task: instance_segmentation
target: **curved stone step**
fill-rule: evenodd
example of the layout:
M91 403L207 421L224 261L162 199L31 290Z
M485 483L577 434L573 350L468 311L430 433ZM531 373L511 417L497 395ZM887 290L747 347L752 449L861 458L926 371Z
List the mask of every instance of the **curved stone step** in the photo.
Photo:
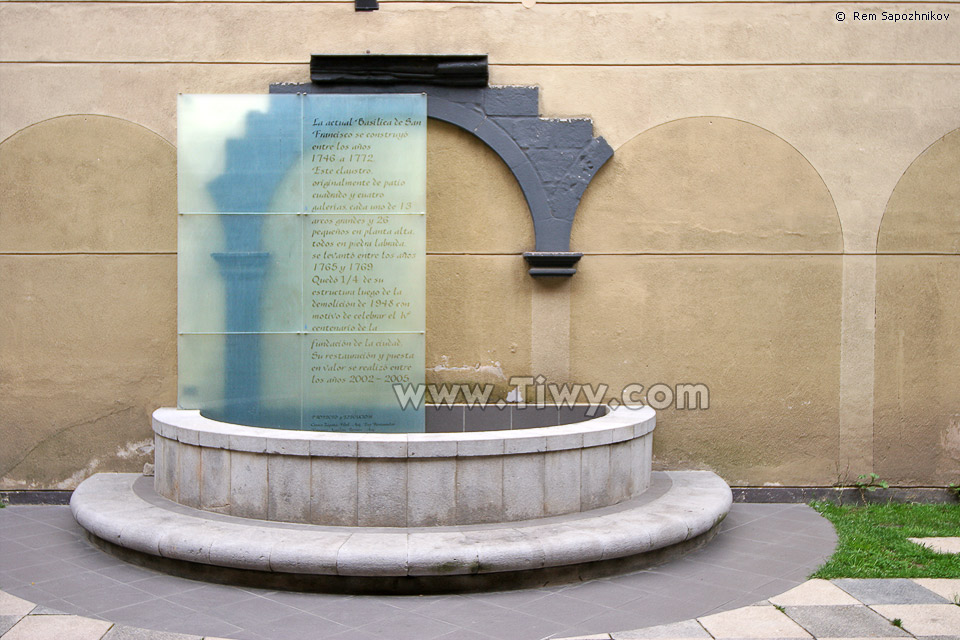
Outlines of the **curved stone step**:
M510 586L565 581L629 570L661 561L698 546L710 538L733 504L730 489L721 478L707 471L655 472L650 489L638 498L602 509L530 521L449 527L383 528L322 526L253 520L196 510L167 500L154 493L151 479L134 474L97 474L82 483L73 494L71 509L78 522L102 548L132 561L180 575L218 581L307 590L341 590L355 592L427 592L495 588L509 581Z

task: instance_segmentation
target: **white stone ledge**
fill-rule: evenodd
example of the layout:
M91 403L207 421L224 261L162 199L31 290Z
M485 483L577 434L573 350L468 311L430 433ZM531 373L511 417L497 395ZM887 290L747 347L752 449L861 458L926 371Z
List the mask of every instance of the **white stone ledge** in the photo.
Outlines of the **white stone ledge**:
M456 456L478 456L573 449L616 443L645 435L655 428L655 413L649 406L635 409L620 407L605 415L580 422L545 427L475 432L393 434L322 432L251 427L220 422L203 417L199 411L170 408L158 408L153 415L153 430L157 435L186 444L254 453L282 453L286 455L337 457L403 458L410 457L450 457L452 448L450 443L456 443Z
M478 432L390 434L295 431L234 425L207 419L195 411L160 409L154 413L155 449L155 488L158 494L183 505L229 515L266 520L342 526L442 526L514 521L579 512L616 504L641 494L649 484L655 412L651 409L620 409L597 418L558 426Z
M580 564L644 554L687 542L714 529L732 507L732 492L723 480L709 471L655 472L654 479L660 495L632 500L617 506L570 515L519 522L459 527L403 528L333 527L266 522L209 513L175 504L154 494L148 481L135 474L96 474L82 483L73 494L70 507L78 523L92 535L123 548L166 559L252 571L355 577L447 576L523 571Z

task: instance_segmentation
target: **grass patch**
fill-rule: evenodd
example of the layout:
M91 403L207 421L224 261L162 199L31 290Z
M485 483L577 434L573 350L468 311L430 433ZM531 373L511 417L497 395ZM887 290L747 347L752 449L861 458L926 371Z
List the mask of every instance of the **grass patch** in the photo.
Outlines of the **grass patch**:
M811 506L832 522L838 534L838 546L833 556L810 577L817 578L960 578L960 554L939 554L910 542L907 537L933 537L960 536L960 504L874 504L863 506L840 506L830 502L814 502Z

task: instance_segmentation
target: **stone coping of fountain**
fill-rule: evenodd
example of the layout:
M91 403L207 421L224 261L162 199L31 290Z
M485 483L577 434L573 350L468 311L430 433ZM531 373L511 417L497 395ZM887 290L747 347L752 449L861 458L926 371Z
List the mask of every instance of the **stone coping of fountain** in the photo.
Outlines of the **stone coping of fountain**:
M230 424L203 417L199 411L170 408L158 408L153 415L153 430L158 435L184 444L254 453L272 453L298 456L388 458L456 457L532 453L578 449L617 443L647 435L655 428L655 411L649 407L619 407L599 417L561 425L508 430L432 433L354 433L275 429Z
M334 527L252 520L194 509L169 501L154 492L149 478L135 474L96 474L82 483L72 495L71 511L95 544L128 560L187 577L276 588L362 592L420 593L443 591L504 588L590 578L657 563L707 542L732 506L732 492L722 479L708 471L655 472L650 490L638 497L610 507L568 515L517 522L467 526L402 528Z
M554 426L477 432L387 434L296 431L234 425L207 419L194 410L159 409L154 413L155 451L155 490L164 497L190 507L247 518L337 526L441 526L514 521L573 513L614 505L642 494L649 485L655 412L649 408L624 408L590 420Z

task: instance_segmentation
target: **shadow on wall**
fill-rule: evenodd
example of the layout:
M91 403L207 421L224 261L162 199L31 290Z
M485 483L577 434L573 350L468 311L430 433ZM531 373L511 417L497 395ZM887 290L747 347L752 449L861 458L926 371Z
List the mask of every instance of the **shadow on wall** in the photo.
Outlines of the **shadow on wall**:
M585 194L573 231L572 248L586 254L571 289L571 372L576 381L604 381L616 392L627 384L703 383L710 389L710 409L695 411L672 408L660 411L654 452L660 465L672 468L708 466L734 486L778 482L789 485L830 484L836 477L838 431L842 257L842 234L834 200L817 171L794 147L765 129L730 118L698 117L672 121L643 132L620 147Z
M176 192L174 147L148 129L122 119L93 115L74 115L50 119L18 131L0 145L0 322L0 488L71 488L95 470L137 471L153 456L149 413L160 403L175 403Z
M906 169L888 201L878 236L874 416L876 471L882 478L902 483L945 485L960 480L960 180L960 129L954 130L930 146Z
M610 396L629 383L704 383L711 389L709 410L661 410L655 454L664 467L711 467L733 484L829 485L837 477L842 249L842 233L832 197L815 169L788 143L764 129L729 118L697 117L670 122L644 132L623 145L585 193L573 232L573 249L587 253L569 287L570 381L610 385ZM0 143L0 410L0 488L70 488L95 470L135 471L152 456L149 417L154 408L175 403L176 349L176 173L174 148L157 135L129 121L101 116L63 116L28 127ZM892 482L955 482L960 456L960 423L957 390L960 220L957 214L960 135L956 130L926 150L906 172L889 201L878 244L875 447L878 473ZM533 243L532 225L520 188L504 163L480 141L448 124L429 122L427 382L505 382L512 375L531 375L535 296L544 294L519 255Z

